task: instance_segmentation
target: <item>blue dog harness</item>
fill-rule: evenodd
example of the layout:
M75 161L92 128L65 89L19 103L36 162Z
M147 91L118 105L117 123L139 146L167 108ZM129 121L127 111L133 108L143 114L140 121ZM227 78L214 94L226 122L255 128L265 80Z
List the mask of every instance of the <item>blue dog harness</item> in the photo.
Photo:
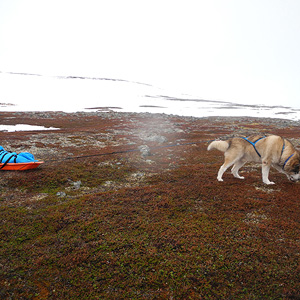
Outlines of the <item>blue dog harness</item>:
M241 137L241 138L250 143L253 147L256 152L261 159L261 156L257 149L255 145L256 145L257 142L265 138L265 136L262 137L253 142L248 139L249 138Z
M262 137L253 142L248 139L249 138L241 137L241 138L250 143L253 147L256 152L261 159L261 156L257 149L255 145L256 145L257 142L265 138L265 136ZM292 156L293 158L294 153L290 155L285 161L282 168L284 170L285 167L287 163L290 159ZM281 157L285 149L285 142L283 138L283 145L281 153Z
M286 160L283 165L283 171L285 167L285 166L289 160L294 154L293 152L293 154L289 156Z
M294 156L294 153L290 155L285 161L282 168L284 171L285 166L289 160L290 158ZM281 157L283 153L285 148L285 142L283 138L283 145L281 153Z

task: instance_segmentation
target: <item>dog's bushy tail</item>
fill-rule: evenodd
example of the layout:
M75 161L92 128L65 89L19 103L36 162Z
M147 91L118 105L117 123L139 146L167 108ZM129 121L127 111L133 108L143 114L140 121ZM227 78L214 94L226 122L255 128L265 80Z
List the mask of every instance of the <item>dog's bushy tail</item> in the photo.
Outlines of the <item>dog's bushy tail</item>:
M226 141L215 141L211 142L208 146L207 150L209 151L213 149L216 149L222 152L225 152L229 147L229 143Z

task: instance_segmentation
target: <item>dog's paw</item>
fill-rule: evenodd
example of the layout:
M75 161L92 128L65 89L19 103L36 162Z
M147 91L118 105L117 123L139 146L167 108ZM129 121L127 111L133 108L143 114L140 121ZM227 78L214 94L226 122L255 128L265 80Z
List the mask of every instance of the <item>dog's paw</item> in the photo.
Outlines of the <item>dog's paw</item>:
M235 178L240 179L245 179L245 177L244 176L236 175L233 174Z
M223 179L222 178L218 178L216 179L220 182L223 182Z
M269 182L264 182L265 184L270 185L274 185L275 183L276 182L267 181Z

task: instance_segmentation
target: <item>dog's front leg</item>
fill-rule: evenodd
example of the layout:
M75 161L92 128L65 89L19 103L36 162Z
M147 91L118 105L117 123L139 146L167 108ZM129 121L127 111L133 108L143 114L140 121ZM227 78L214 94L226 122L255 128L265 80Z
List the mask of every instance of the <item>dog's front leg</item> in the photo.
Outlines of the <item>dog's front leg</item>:
M283 167L275 164L273 165L272 165L277 171L281 173L286 174L282 168Z
M262 165L262 177L263 183L268 184L268 185L275 184L274 182L270 181L268 177L269 177L269 173L271 165L271 164L266 161L263 160Z

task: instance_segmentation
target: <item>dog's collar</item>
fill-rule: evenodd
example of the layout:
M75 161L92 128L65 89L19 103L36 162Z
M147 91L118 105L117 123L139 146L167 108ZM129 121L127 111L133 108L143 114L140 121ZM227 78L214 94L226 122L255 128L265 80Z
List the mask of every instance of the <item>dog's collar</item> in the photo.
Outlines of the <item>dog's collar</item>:
M284 170L285 167L287 163L294 154L294 153L288 157L285 161L282 168Z

